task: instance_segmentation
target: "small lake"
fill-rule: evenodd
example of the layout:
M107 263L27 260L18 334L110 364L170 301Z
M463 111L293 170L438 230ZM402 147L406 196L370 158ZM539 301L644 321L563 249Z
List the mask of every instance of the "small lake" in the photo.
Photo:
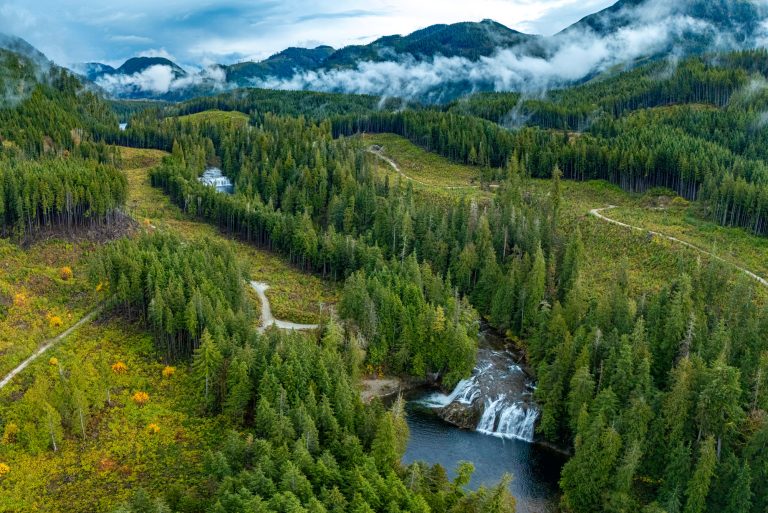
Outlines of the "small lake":
M460 461L471 461L476 468L469 487L475 489L482 485L491 486L496 485L506 472L514 476L509 488L517 500L517 513L557 513L559 499L558 482L561 468L565 461L564 457L546 448L520 440L503 438L457 428L449 424L418 402L419 397L415 397L406 407L410 437L403 463L422 461L432 464L439 464L445 467L451 477L455 477L455 469Z
M507 472L512 475L510 490L517 500L517 513L555 513L559 511L559 477L566 458L559 453L534 443L535 429L540 413L534 398L535 382L527 370L523 354L486 326L480 332L477 360L471 376L457 384L450 394L435 390L420 390L408 395L406 409L410 435L409 443L403 459L404 463L419 461L443 466L452 478L460 461L472 462L476 470L468 487L475 489L481 486L495 486Z

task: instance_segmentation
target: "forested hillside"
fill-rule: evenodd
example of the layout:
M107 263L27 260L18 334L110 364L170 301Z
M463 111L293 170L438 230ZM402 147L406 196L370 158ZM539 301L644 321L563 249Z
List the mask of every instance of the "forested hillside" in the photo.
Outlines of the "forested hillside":
M433 110L346 116L334 120L334 133L350 135L359 132L395 132L426 148L457 161L487 167L492 177L511 157L522 159L532 177L548 177L556 164L567 178L581 180L606 179L631 192L643 192L654 187L667 187L688 200L700 200L706 207L701 214L726 226L740 226L760 235L768 234L768 179L762 142L768 133L763 121L764 95L768 54L763 50L692 59L673 67L662 62L573 89L551 92L546 100L528 100L517 94L480 95L448 105L444 112ZM524 126L510 131L496 124Z
M474 372L481 319L519 350L537 383L529 392L542 409L536 439L570 454L559 479L563 512L762 513L768 505L768 294L760 282L707 251L674 251L649 233L636 235L587 216L606 204L579 204L563 191L578 182L602 180L618 185L613 193L683 205L694 215L758 238L768 236L768 134L764 118L768 55L764 50L693 58L676 64L656 63L533 99L513 93L479 95L434 108L370 96L246 89L177 104L107 102L64 70L42 68L22 55L2 52L3 81L20 93L0 107L1 320L4 332L23 332L33 316L45 319L55 352L23 365L0 386L0 510L57 509L145 512L514 512L506 478L496 486L468 489L473 466L462 463L451 480L441 466L401 463L409 435L402 401L362 403L360 392L363 374L400 378L449 391ZM279 257L295 288L290 301L306 306L304 280L324 281L339 294L309 334L259 328L259 304L248 284L268 259L246 266L250 253ZM450 160L478 181L453 188L412 180L363 133L394 133ZM113 240L71 247L77 272L60 261L70 256L49 240L34 242L36 234L77 239L78 226L120 225ZM67 301L83 301L103 316L74 343L59 334ZM218 167L233 185L231 195L198 180L210 167ZM599 268L588 256L599 252L620 256ZM39 258L41 268L23 264L25 258ZM444 42L439 30L421 36ZM40 478L37 472L52 468L53 478Z
M561 227L561 178L610 178L631 190L664 185L693 197L695 178L728 184L726 168L760 184L764 167L760 159L748 159L676 127L667 139L660 125L644 126L641 110L627 117L597 121L589 134L579 135L532 127L513 132L470 116L426 110L349 116L321 123L266 114L247 132L224 125L156 125L154 129L162 140L174 140L172 157L153 173L153 181L186 211L250 242L284 252L297 266L340 279L348 276L339 312L367 343L366 362L413 375L440 372L447 386L468 372L467 330L454 298L463 296L484 318L521 340L540 381L536 396L545 409L538 431L547 439L576 449L562 474L563 504L569 511L627 511L640 505L672 511L741 504L735 511L760 511L764 506L764 398L766 312L752 281L731 276L719 263L689 267L663 289L633 295L626 269L619 263L609 290L589 292L582 283L589 270L579 232ZM335 134L391 130L457 160L486 167L502 185L489 202L461 199L437 202L416 202L412 188L375 175L354 140L331 138ZM235 196L219 194L194 180L214 155L235 184ZM626 153L644 151L661 172L657 175L623 169L610 155L626 146ZM681 175L670 159L699 156L708 169ZM528 175L552 177L549 195L531 197L527 185ZM574 166L583 151L595 152L595 160L586 159ZM737 480L742 488L728 489Z

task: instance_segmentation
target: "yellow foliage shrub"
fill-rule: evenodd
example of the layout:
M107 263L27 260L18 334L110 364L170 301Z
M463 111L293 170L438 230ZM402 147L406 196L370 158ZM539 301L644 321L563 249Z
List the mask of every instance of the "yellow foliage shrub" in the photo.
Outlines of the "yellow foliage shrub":
M122 374L126 373L128 369L126 364L121 361L117 362L111 366L112 371L117 374Z
M172 377L175 373L176 372L176 368L171 366L166 366L162 371L162 375L164 378L168 378Z
M61 317L59 316L53 315L49 317L49 326L52 328L57 328L62 326L63 325L63 321Z
M141 406L145 404L149 401L149 394L145 392L141 391L138 391L133 394L132 399L137 405Z
M104 286L105 285L101 282L99 282L95 288L96 292L100 292L103 290Z
M10 468L7 464L3 463L0 463L0 476L2 476L10 472Z
M16 294L15 294L13 302L14 306L19 307L21 307L26 306L27 302L27 297L24 293L20 292Z
M2 442L3 445L9 445L14 443L17 441L17 437L20 431L18 425L12 422L11 422L6 425L3 433Z
M149 434L156 434L160 432L160 428L157 424L153 423L151 423L147 426L147 430Z
M60 268L60 275L61 279L67 281L72 279L73 277L73 272L71 268L67 266Z
M52 356L49 360L49 365L54 366L58 366L59 362L57 358L53 357Z

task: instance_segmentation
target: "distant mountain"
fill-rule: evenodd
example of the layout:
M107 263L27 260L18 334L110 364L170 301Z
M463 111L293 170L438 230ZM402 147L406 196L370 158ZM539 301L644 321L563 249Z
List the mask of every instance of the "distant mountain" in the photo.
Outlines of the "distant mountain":
M93 81L102 76L108 74L112 74L116 72L116 69L108 65L96 62L92 62L75 66L75 71L91 81Z
M160 57L134 57L124 62L119 68L115 68L106 64L95 62L87 63L75 66L75 69L91 81L96 81L100 78L109 75L126 75L128 76L142 73L154 66L164 66L170 68L175 78L180 78L188 75L185 70L169 59Z
M624 29L642 24L668 21L674 18L689 24L671 42L670 46L676 46L691 53L703 51L717 44L728 44L747 45L756 43L756 38L763 30L762 23L767 15L765 2L754 0L620 0L615 4L601 11L586 17L562 31L555 39L564 35L582 34L587 30L604 37Z
M452 57L462 57L473 61L485 56L492 55L497 49L517 46L534 40L539 37L518 32L492 20L485 20L478 23L465 22L449 25L434 25L405 36L386 36L364 46L350 46L337 51L329 57L324 64L326 68L354 68L362 61L383 62L397 60L407 57L422 61L432 59L437 56Z
M265 61L240 63L227 67L227 80L240 86L252 85L255 81L271 78L287 79L299 72L323 69L353 69L363 62L384 62L411 59L418 61L427 61L437 56L452 57L461 57L472 60L491 55L499 48L513 47L538 38L518 32L491 20L485 20L479 23L465 22L449 25L434 25L405 36L396 35L383 37L367 45L355 45L336 50L328 46L323 46L312 49L290 48L272 56Z
M51 63L45 55L29 43L23 39L15 36L0 33L0 48L24 57L35 63L37 66L44 67L49 67Z
M763 0L620 0L615 4L583 19L554 36L546 37L524 34L491 20L431 26L407 35L386 36L365 45L354 45L336 50L326 45L311 49L289 48L260 62L243 62L188 73L170 60L159 58L134 58L116 69L101 64L89 64L87 76L117 96L177 100L214 93L227 89L252 86L362 93L389 96L403 96L428 102L442 102L471 92L493 90L538 90L582 82L611 69L632 67L638 63L670 56L681 57L715 51L750 48L768 40L767 6ZM152 66L168 67L167 73L158 78L140 76Z
M603 36L614 33L618 30L638 23L655 21L673 16L685 16L711 24L713 29L733 31L738 39L744 39L756 33L759 29L760 22L765 15L765 7L756 0L621 0L613 5L601 11L586 17L562 31L562 33L570 33L588 28Z
M244 62L224 67L227 82L241 86L247 86L252 84L254 80L261 80L271 77L285 79L289 78L298 71L313 69L321 66L336 50L329 46L320 46L314 49L296 48L289 48L260 62Z
M180 78L186 76L187 72L175 63L167 58L157 57L135 57L128 60L121 66L114 71L115 74L130 75L141 73L154 66L165 66L171 69L175 78Z

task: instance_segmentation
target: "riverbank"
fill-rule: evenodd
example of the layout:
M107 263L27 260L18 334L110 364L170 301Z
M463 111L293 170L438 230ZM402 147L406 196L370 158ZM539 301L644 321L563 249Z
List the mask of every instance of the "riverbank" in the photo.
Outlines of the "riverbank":
M395 398L398 394L405 394L426 386L427 386L427 381L415 378L383 377L374 377L361 380L362 389L360 393L363 403L370 403L373 399L378 398L384 401Z

